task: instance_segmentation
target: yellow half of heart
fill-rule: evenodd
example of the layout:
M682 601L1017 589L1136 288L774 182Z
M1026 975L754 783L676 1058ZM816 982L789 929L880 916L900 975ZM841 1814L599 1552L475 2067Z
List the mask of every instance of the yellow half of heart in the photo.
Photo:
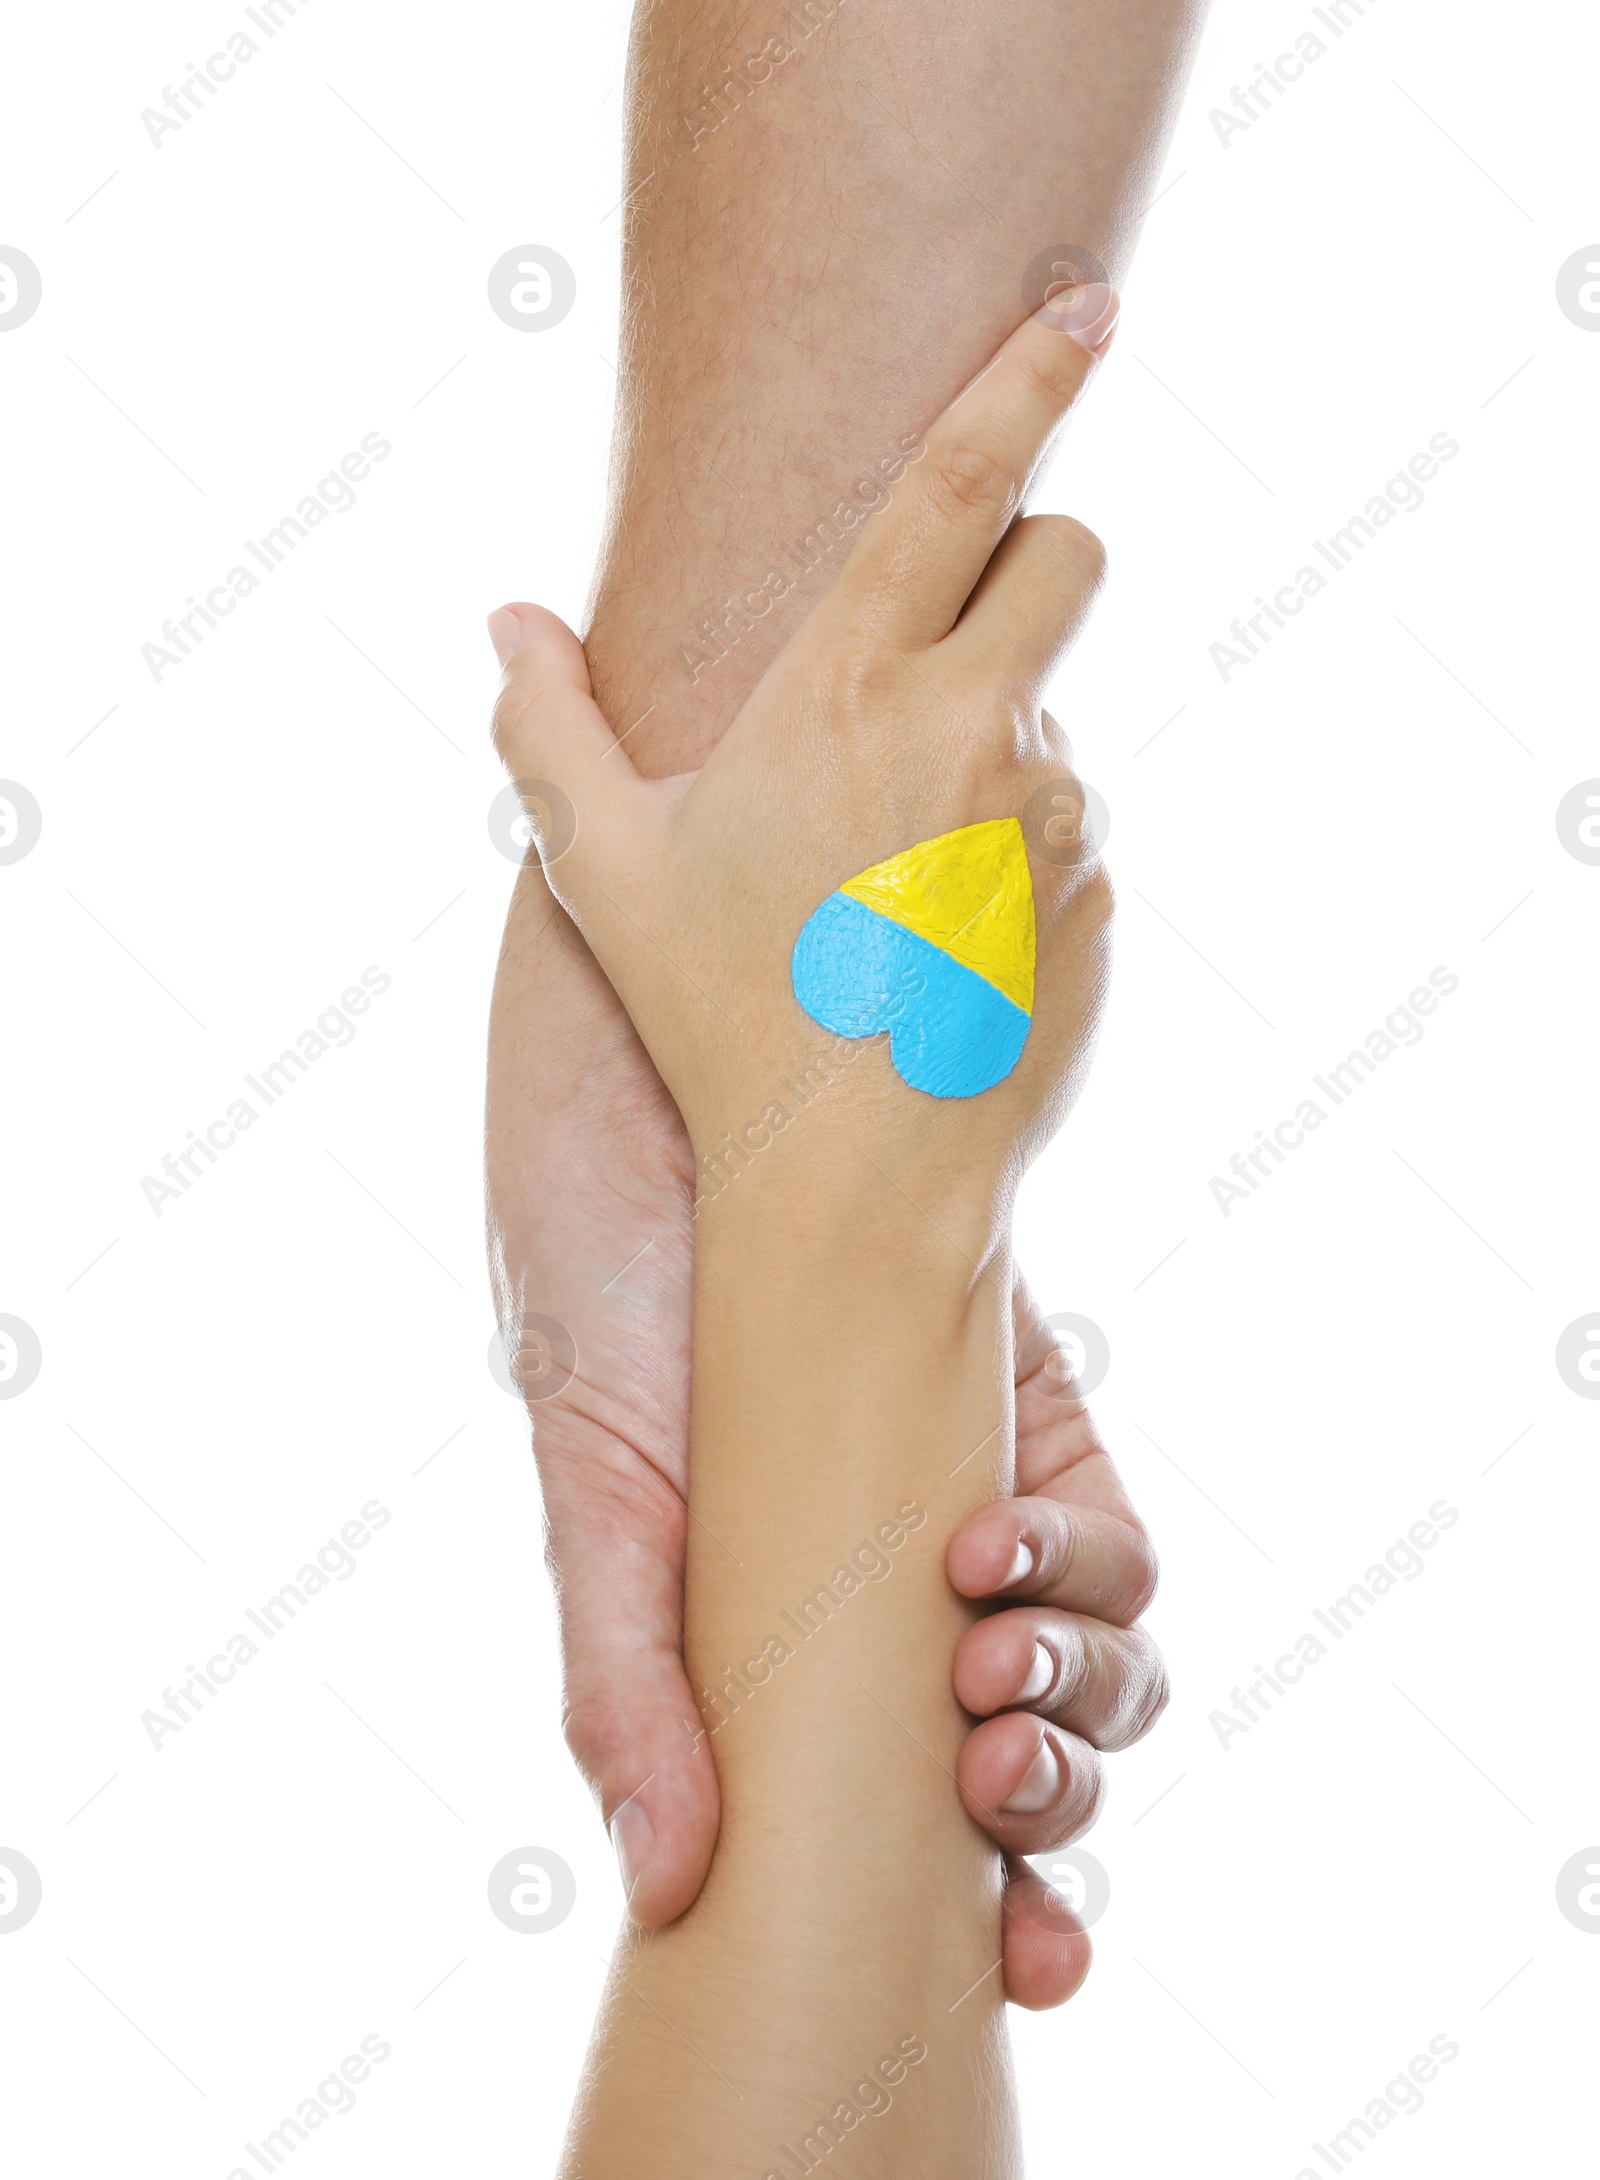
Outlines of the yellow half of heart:
M971 825L919 844L865 870L842 885L839 891L912 931L988 981L1028 1015L1033 1009L1036 945L1034 902L1023 829L1014 817Z

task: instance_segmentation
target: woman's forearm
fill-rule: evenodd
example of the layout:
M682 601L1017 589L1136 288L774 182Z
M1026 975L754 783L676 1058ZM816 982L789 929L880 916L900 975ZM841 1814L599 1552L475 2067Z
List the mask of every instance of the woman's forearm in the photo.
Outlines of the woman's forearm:
M597 2177L639 2169L700 2180L802 2172L848 2137L853 2172L993 2175L1013 2169L1012 2107L1000 2016L999 1857L962 1808L952 1774L963 1722L944 1675L926 1669L932 1647L952 1650L971 1613L945 1580L944 1547L962 1517L1007 1484L1010 1455L1008 1264L986 1221L881 1174L822 1113L802 1111L704 1207L699 1232L687 1651L703 1714L684 1728L711 1734L726 1806L722 1842L702 1899L676 1926L624 1939L590 2071L606 2092L579 2111L568 2170Z

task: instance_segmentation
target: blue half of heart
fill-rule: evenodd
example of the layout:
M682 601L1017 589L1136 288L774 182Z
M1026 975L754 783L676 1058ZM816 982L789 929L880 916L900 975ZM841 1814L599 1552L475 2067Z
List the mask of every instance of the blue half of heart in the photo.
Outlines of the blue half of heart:
M822 902L800 932L791 961L795 996L808 1015L836 1035L858 1038L889 1031L893 1064L909 1086L943 1098L971 1097L1003 1080L1018 1064L1031 1018L983 977L915 933L840 891Z

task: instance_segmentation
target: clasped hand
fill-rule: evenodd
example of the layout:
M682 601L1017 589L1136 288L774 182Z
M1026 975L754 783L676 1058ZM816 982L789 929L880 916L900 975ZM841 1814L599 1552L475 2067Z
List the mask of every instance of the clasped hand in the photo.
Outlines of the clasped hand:
M681 1632L688 1259L697 1166L815 1054L820 1035L791 978L797 935L838 887L913 845L1000 819L1022 824L1036 933L1031 1020L1011 1071L977 1094L933 1096L900 1079L883 1036L866 1044L782 1153L807 1157L819 1218L848 1203L851 1161L867 1157L967 1254L977 1277L1005 1264L1010 1207L1022 1170L1062 1120L1087 1060L1107 969L1110 890L1093 847L1058 824L1076 791L1067 739L1041 706L1042 690L1090 605L1103 573L1099 542L1069 518L1020 515L1027 486L1094 361L1046 312L1024 325L927 434L927 450L864 529L841 576L773 664L699 773L657 783L640 778L593 699L582 644L556 617L532 605L501 609L490 625L505 671L494 723L497 749L527 797L551 894L531 967L525 950L502 961L496 1035L539 978L594 976L554 918L570 918L628 1019L611 1019L585 1097L613 1096L615 1171L596 1192L592 1230L648 1252L654 1344L642 1358L585 1335L586 1309L553 1288L515 1161L496 1160L491 1104L491 1189L502 1317L547 1312L572 1325L580 1359L574 1381L535 1415L568 1655L570 1741L601 1792L638 1919L669 1921L696 1896L716 1840L717 1780L677 1653ZM1024 2004L1054 2004L1081 1980L1089 1954L1018 1857L1060 1844L1092 1820L1103 1790L1099 1754L1145 1732L1166 1699L1160 1656L1136 1623L1154 1588L1153 1553L1050 1336L1020 1282L1017 1291L1017 1496L980 1508L951 1539L946 1571L960 1594L1005 1603L970 1626L954 1654L954 1691L976 1717L957 1774L969 1810L1008 1852L1007 1995ZM578 1105L549 1116L555 1131L597 1118Z

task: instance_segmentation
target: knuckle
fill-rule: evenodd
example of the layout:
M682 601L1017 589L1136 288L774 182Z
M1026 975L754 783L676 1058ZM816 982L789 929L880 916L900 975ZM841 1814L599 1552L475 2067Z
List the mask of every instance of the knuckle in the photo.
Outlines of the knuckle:
M945 514L958 517L974 513L1007 513L1017 498L1017 481L1012 466L989 448L970 439L940 450L930 466L928 477L930 496Z
M574 1760L591 1786L598 1787L616 1747L616 1722L612 1707L600 1698L586 1698L570 1703L562 1719L563 1737Z
M1145 1737L1169 1705L1171 1692L1170 1678L1164 1663L1157 1652L1130 1740L1135 1741Z
M829 708L844 724L857 724L881 718L887 698L898 692L900 663L890 645L867 634L853 634L837 646L827 674Z
M1070 1510L1063 1510L1062 1518L1058 1521L1047 1573L1051 1584L1059 1586L1069 1581L1079 1561L1085 1541L1084 1531L1078 1516ZM1052 1352L1060 1355L1063 1351L1057 1346Z
M1083 351L1053 335L1047 342L1033 344L1016 355L1016 366L1023 390L1041 397L1052 406L1066 407L1074 401L1084 382Z
M1124 1590L1125 1624L1130 1626L1142 1616L1155 1598L1159 1581L1159 1559L1149 1535L1142 1527L1130 1527L1128 1534L1128 1564Z
M1154 1641L1136 1628L1122 1641L1114 1658L1108 1660L1110 1683L1106 1693L1106 1726L1097 1739L1097 1746L1110 1752L1132 1746L1148 1733L1167 1706L1170 1696L1170 1683L1164 1659Z
M965 661L958 657L942 665L937 687L935 731L946 732L953 758L958 751L964 761L975 767L978 776L1010 792L1016 770L1028 762L1036 735L1036 717L1024 692L997 678L986 661Z
M1069 913L1072 941L1085 961L1102 955L1115 912L1115 891L1101 861L1097 861L1088 872L1068 872L1071 884Z
M1063 515L1038 518L1049 527L1046 532L1064 570L1087 594L1098 591L1104 583L1108 562L1106 547L1098 535L1073 517Z
M1045 756L1052 769L1052 777L1061 772L1073 772L1073 747L1070 737L1057 718L1046 709L1039 713L1040 737Z

